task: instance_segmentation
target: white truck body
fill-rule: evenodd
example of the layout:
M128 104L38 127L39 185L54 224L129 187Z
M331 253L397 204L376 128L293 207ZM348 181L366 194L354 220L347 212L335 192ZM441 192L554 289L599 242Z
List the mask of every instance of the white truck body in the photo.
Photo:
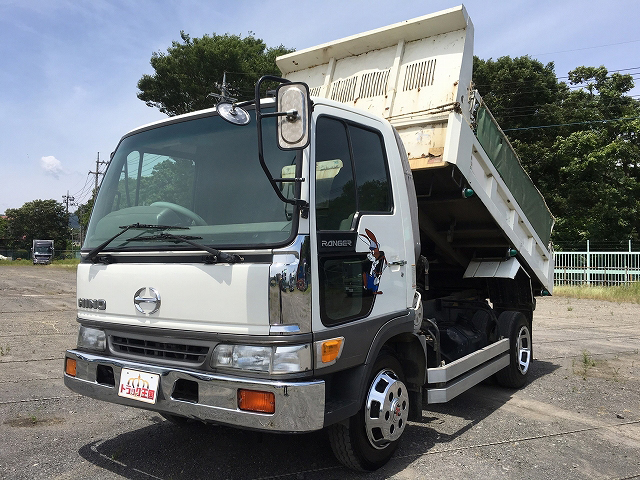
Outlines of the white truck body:
M307 83L313 95L338 101L386 119L397 129L407 152L412 170L438 169L446 165L455 165L490 213L500 230L504 232L543 287L551 293L553 286L553 256L548 238L541 239L472 130L473 111L481 100L472 87L473 45L473 25L463 5L443 11L360 34L279 57L277 63L286 78ZM468 275L484 275L500 267L496 262L489 265L485 261L482 270L474 260L469 266Z
M277 93L277 101L255 99L254 111L209 109L140 127L122 137L105 176L91 219L77 276L79 336L77 348L66 351L64 381L70 389L93 398L157 411L173 422L195 420L277 432L304 432L328 427L334 453L347 467L372 471L390 459L410 418L421 419L423 390L428 403L446 402L493 374L503 386L523 386L532 360L531 327L536 296L551 292L553 266L549 236L553 220L537 191L510 152L506 140L471 87L473 27L463 7L456 8L280 57L277 63L289 80L277 80L303 99L297 108L275 112L287 94ZM282 150L277 147L286 126L299 124L308 125L309 141ZM306 85L312 90L312 112L307 108ZM245 113L250 126L235 116Z

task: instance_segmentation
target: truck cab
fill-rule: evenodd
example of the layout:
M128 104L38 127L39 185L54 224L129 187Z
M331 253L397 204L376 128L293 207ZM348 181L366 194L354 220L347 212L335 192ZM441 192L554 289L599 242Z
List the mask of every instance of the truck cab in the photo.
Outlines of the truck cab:
M53 259L54 255L54 240L35 240L34 238L32 249L32 258L33 264L42 264L46 265L51 263Z

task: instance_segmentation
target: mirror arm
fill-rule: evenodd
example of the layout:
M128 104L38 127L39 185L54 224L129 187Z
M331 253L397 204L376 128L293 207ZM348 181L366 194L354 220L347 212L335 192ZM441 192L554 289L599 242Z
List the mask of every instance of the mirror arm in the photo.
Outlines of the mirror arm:
M260 87L264 81L270 80L282 83L290 83L290 81L280 77L269 75L265 75L257 81L255 89L255 108L257 129L258 151L259 161L262 168L273 189L281 201L296 206L300 206L298 202L306 202L296 199L288 199L282 194L268 168L264 159L262 132L262 118L264 117L275 116L269 113L263 114L261 110L260 93Z
M273 178L274 182L293 183L293 182L298 183L303 183L305 180L305 178L301 178L295 177L296 178L288 177L286 178Z
M290 116L293 120L294 119L298 116L298 112L295 110L289 110L291 111L283 112L274 112L261 114L263 118L270 117L280 117L285 116L289 118Z
M239 108L255 104L257 100L253 99L252 100L248 100L246 101L233 103L233 107L239 107Z

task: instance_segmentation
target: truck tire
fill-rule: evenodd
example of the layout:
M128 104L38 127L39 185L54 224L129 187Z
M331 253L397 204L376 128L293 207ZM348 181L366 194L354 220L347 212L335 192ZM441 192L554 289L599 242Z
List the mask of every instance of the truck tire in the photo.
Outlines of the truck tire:
M341 423L329 426L329 437L332 449L336 457L341 463L349 468L360 471L373 471L386 464L395 451L406 427L409 411L409 393L404 381L404 376L401 365L393 355L384 352L379 355L374 364L372 376L369 380L364 405L357 414L348 419L346 424Z
M512 311L504 311L498 318L498 325L499 335L510 340L510 364L506 367L495 374L495 379L501 386L511 388L520 388L525 385L529 374L532 359L531 328L526 316L520 312Z

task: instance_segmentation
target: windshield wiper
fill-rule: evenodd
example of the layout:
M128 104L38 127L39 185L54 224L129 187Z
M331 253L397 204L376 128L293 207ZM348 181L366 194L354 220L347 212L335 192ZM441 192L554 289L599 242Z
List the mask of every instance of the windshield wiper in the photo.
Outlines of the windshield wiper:
M213 255L214 258L206 263L216 263L220 262L225 263L236 263L244 261L244 258L236 254L229 254L214 248L206 246L196 242L192 241L192 239L200 239L203 237L191 236L185 236L175 235L165 232L163 232L155 235L143 237L134 237L130 239L127 239L127 242L132 241L157 240L167 240L179 242L183 242L205 251Z
M195 240L204 238L199 236L183 235L175 236L171 236L164 232L155 235L143 236L135 236L131 238L124 240L124 242L139 241L144 241L161 240L165 240L172 241L179 244L183 240Z
M114 240L127 231L131 229L161 230L170 229L189 229L189 227L174 226L164 225L155 225L135 223L128 225L118 227L122 230L101 244L90 251L84 259L84 261L88 262L90 261L95 263L94 260L101 251Z

